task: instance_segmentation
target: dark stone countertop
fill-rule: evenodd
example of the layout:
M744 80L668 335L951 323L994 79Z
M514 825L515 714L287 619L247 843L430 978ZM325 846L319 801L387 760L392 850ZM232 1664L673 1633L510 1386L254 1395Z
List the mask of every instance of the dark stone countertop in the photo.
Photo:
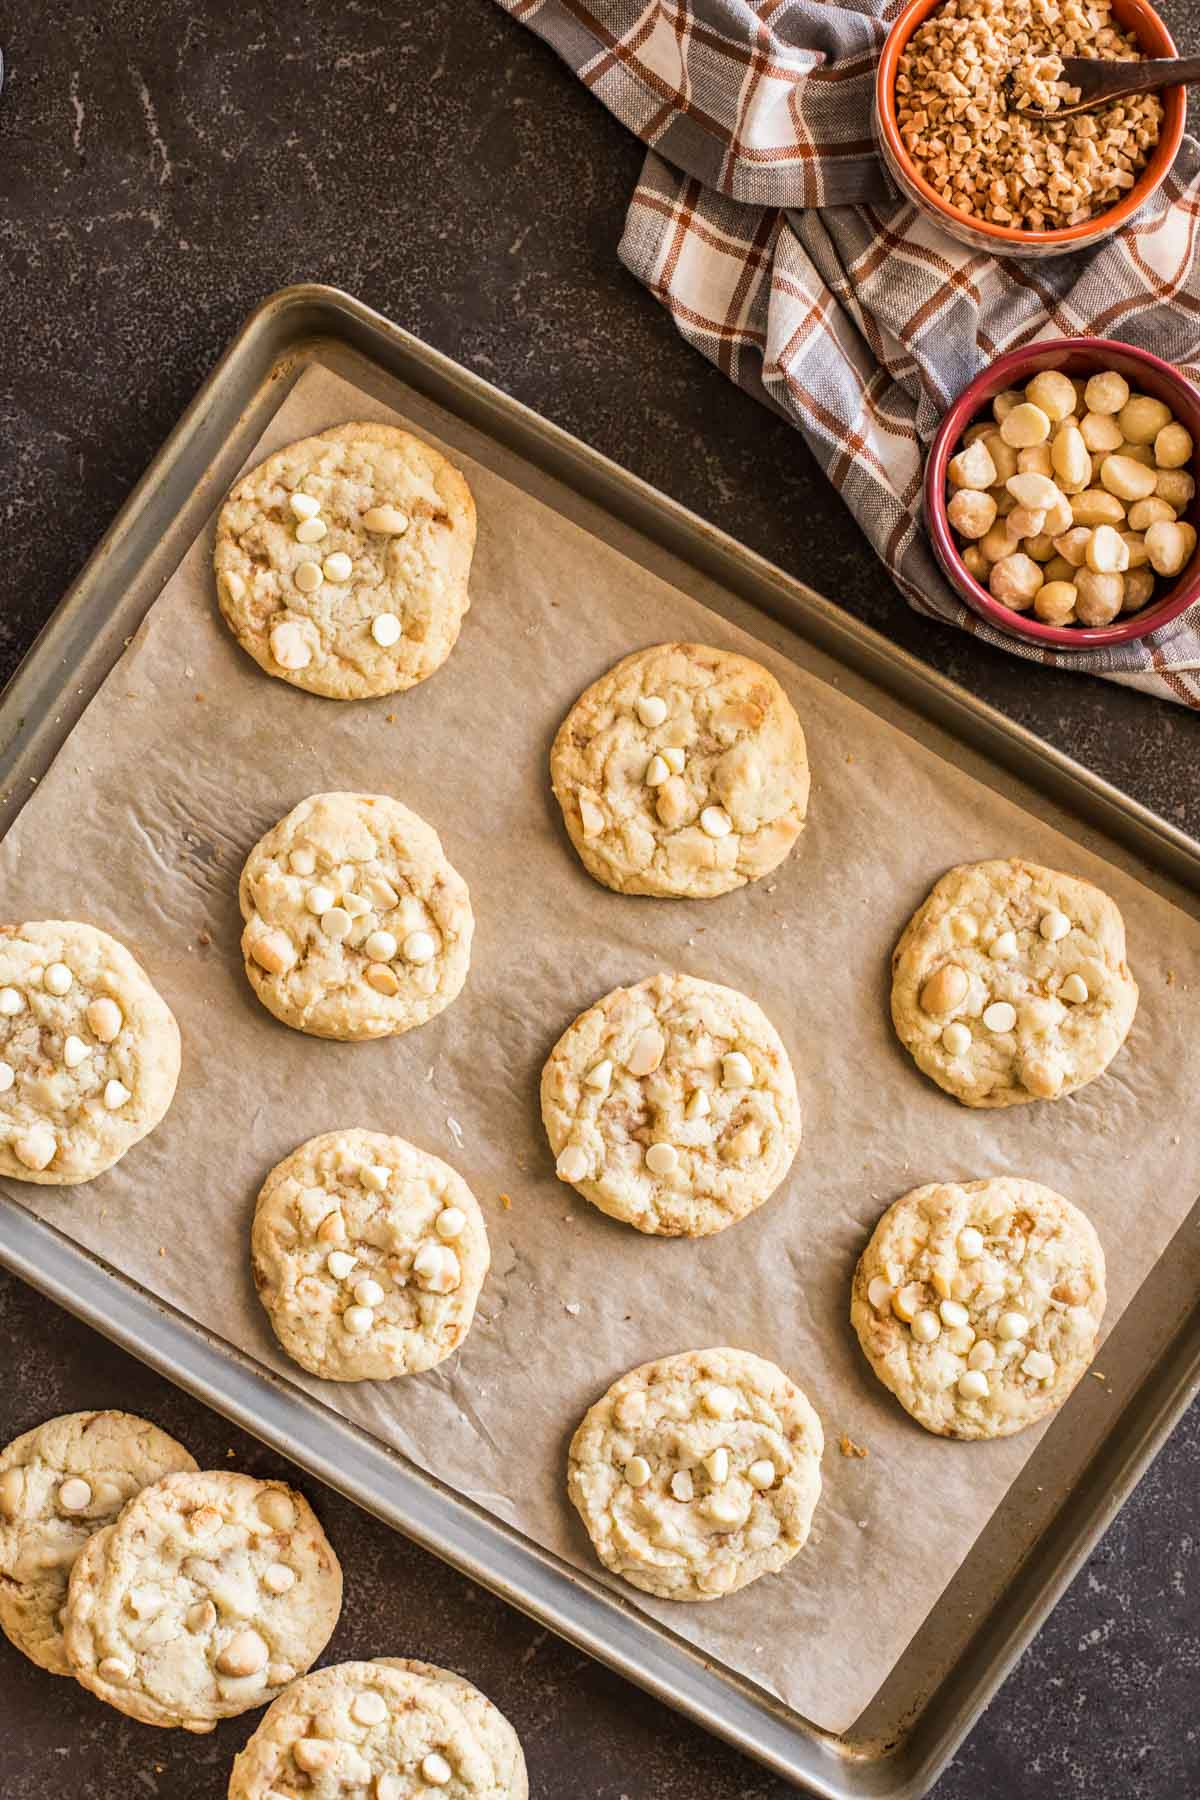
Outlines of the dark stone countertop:
M737 391L678 339L665 315L617 264L615 248L642 152L536 40L483 0L206 0L58 0L10 9L2 28L11 77L0 103L0 436L5 474L0 676L8 675L245 313L270 290L305 277L341 285L751 544L1179 824L1200 833L1194 717L1127 691L1023 664L909 614L794 433ZM938 1800L1027 1800L1088 1794L1099 1800L1184 1800L1200 1791L1200 1731L1197 1727L1200 1416L1192 1410L935 1791ZM782 1800L783 1786L329 1493L314 1495L347 1570L347 1603L331 1655L411 1650L470 1672L511 1715L527 1745L536 1800ZM6 1800L106 1800L123 1793L219 1800L248 1719L200 1740L136 1726L65 1682L54 1683L0 1642L0 1791ZM0 1277L0 1442L56 1411L109 1404L145 1412L187 1441L202 1462L286 1474L286 1466L15 1281ZM1189 0L1163 0L1183 49L1200 50L1200 22Z

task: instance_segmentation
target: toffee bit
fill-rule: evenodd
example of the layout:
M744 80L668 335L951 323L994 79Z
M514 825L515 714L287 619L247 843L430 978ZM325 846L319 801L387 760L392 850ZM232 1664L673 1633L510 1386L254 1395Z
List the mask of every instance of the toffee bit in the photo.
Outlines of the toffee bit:
M207 947L213 942L210 933L206 930L201 930L197 935L197 940L201 946Z
M499 1194L499 1204L506 1210L512 1210L512 1199L505 1191Z
M849 1458L866 1459L869 1454L867 1447L858 1445L844 1432L839 1439L839 1446L842 1456Z

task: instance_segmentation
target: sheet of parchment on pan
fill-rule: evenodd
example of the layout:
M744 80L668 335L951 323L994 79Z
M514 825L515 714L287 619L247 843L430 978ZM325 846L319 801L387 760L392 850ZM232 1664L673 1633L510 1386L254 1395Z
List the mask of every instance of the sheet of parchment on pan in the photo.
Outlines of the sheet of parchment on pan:
M439 675L409 694L357 705L322 701L266 677L230 638L214 606L208 531L192 547L0 849L5 917L78 916L116 932L142 957L182 1023L184 1073L168 1120L111 1173L76 1191L19 1186L19 1199L84 1245L583 1570L598 1568L562 1488L566 1442L586 1406L626 1367L679 1349L731 1342L775 1359L805 1387L826 1425L825 1487L809 1547L782 1572L714 1605L670 1607L624 1588L626 1598L828 1730L847 1729L883 1681L1039 1441L1039 1429L991 1446L947 1444L913 1426L866 1369L847 1322L848 1280L866 1234L887 1202L924 1180L1015 1171L1049 1182L1091 1213L1109 1253L1111 1327L1189 1210L1200 1185L1200 1136L1183 1128L1200 1072L1192 997L1200 970L1200 926L1176 908L468 458L481 523L470 612L460 643ZM809 824L797 850L772 878L714 902L681 903L619 897L591 882L568 846L547 783L548 742L578 691L630 648L674 637L732 645L762 658L790 691L806 728L815 778ZM780 1029L798 1071L806 1138L788 1181L754 1217L700 1243L650 1240L605 1218L556 1181L538 1117L538 1077L545 1055L571 1017L612 986L672 967L752 994ZM887 1010L888 952L934 878L955 862L1016 852L1102 882L1122 905L1143 1000L1129 1044L1104 1078L1059 1104L973 1114L923 1080L892 1039ZM247 1274L247 1234L256 1192L269 1167L309 1135L352 1123L400 1133L453 1162L482 1200L495 1254L476 1325L462 1352L434 1372L402 1382L347 1387L308 1381L278 1351ZM478 922L471 974L460 1000L426 1027L383 1043L338 1046L288 1031L255 1002L241 971L236 886L242 859L261 833L305 794L330 788L392 792L433 823L470 886ZM318 366L297 382L254 454L352 417L396 418L385 406ZM1064 1479L1090 1451L1069 1410L1058 1421ZM870 1451L865 1461L838 1453L842 1433Z

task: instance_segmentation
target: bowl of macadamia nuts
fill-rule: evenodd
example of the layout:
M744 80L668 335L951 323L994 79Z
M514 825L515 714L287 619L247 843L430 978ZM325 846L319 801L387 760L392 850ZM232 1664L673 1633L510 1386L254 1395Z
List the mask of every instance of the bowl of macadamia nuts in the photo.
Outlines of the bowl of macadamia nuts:
M953 237L991 255L1041 259L1070 253L1109 237L1143 207L1166 177L1179 150L1185 126L1186 90L1181 86L1101 104L1080 113L1061 111L1080 96L1065 79L1064 59L1133 60L1177 55L1170 33L1147 0L907 0L894 21L881 53L875 91L876 134L884 161L896 185L924 215Z
M1136 639L1167 625L1200 598L1200 557L1197 553L1196 448L1200 443L1200 392L1172 366L1148 353L1111 340L1080 338L1043 343L1003 356L967 387L941 423L925 468L925 513L938 561L960 596L977 613L1008 634L1064 649L1092 649Z

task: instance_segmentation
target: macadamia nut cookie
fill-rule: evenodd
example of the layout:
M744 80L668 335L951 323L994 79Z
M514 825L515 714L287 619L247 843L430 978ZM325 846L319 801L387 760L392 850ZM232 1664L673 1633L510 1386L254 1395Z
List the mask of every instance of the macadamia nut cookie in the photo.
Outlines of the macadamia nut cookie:
M218 1720L263 1705L313 1663L333 1632L341 1606L341 1568L312 1510L302 1496L284 1484L226 1471L171 1474L135 1496L115 1523L90 1538L73 1568L65 1616L65 1643L72 1674L99 1698L143 1723L207 1733Z
M428 1021L459 995L467 974L474 923L467 886L447 859L434 829L398 800L381 795L329 792L308 797L266 834L249 854L238 893L245 926L242 943L247 977L262 1003L284 1023L311 1035L342 1040L363 1040L402 1033Z
M542 1115L559 1176L608 1215L653 1235L700 1237L723 1230L762 1204L785 1177L802 1137L795 1077L782 1040L755 1001L732 989L679 974L662 974L612 992L575 1020L556 1044L544 1068L541 1085Z
M1037 1182L1007 1177L956 1184L933 1184L915 1190L893 1204L880 1221L855 1271L850 1318L872 1370L919 1424L937 1434L960 1439L989 1439L1013 1434L1060 1406L1088 1366L1105 1305L1105 1259L1091 1222L1068 1200Z
M439 452L403 430L388 425L351 423L298 442L273 454L236 484L218 519L215 556L217 590L222 613L241 646L270 674L310 692L337 699L365 698L409 688L435 672L452 651L469 604L468 581L476 534L475 504L464 478Z
M1101 1074L1124 1042L1136 1011L1138 989L1125 960L1125 926L1116 904L1092 883L1016 859L959 866L943 876L905 929L893 954L892 1016L898 1036L923 1072L969 1107L1000 1107L1067 1095Z
M810 780L804 735L789 698L767 669L737 653L691 644L662 644L629 655L587 689L572 708L554 740L550 760L552 783L572 842L590 875L618 893L695 898L717 896L766 875L785 858L804 826Z
M85 923L46 920L0 927L0 1175L41 1184L66 1185L87 1181L108 1169L161 1121L172 1101L180 1069L180 1034L174 1017L128 949L106 933Z
M351 1793L381 1800L423 1800L436 1794L446 1800L527 1800L523 1757L508 1776L480 1732L471 1708L461 1703L460 1687L482 1700L474 1688L443 1670L425 1674L425 1665L381 1660L345 1663L321 1669L294 1683L272 1706L233 1765L228 1800L282 1800L282 1796L310 1795L319 1800Z
M464 1180L445 1163L396 1136L349 1129L309 1140L271 1171L259 1195L252 1233L252 1269L259 1295L283 1349L307 1371L333 1381L383 1380L428 1369L448 1357L467 1336L490 1258L486 1227L477 1202Z
M196 1469L195 1461L183 1447L148 1421L120 1411L79 1412L56 1417L20 1436L0 1452L0 1628L30 1660L53 1674L70 1675L60 1623L73 1564L91 1534L113 1522L132 1495L171 1472Z
M681 1353L637 1368L620 1378L586 1415L569 1446L568 1491L605 1566L638 1588L664 1599L695 1601L718 1599L781 1567L805 1545L821 1487L822 1426L806 1396L772 1363L739 1349L719 1348Z

